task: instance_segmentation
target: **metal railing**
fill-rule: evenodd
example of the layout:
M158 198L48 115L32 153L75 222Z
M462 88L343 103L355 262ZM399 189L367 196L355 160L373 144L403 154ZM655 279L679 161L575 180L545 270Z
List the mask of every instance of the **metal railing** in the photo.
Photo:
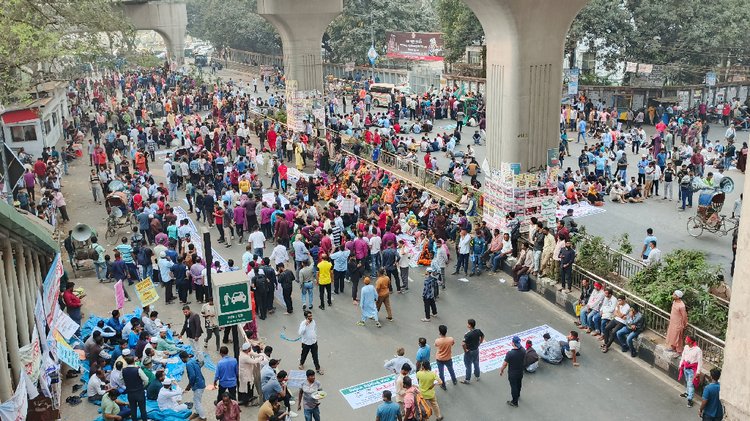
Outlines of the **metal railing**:
M607 287L612 288L616 295L623 295L627 297L628 302L638 304L646 321L646 328L665 339L669 324L670 314L640 297L625 289L574 264L572 274L572 281L573 285L580 289L582 279L586 278L590 281L598 282ZM688 335L697 340L699 345L702 349L704 360L720 367L723 361L725 341L707 332L692 324L688 324L685 330L685 335Z
M467 188L469 192L473 192L477 202L477 217L481 218L482 214L482 202L481 198L482 192L469 185L458 182L451 176L446 176L436 171L428 170L425 166L413 161L404 159L404 157L400 155L381 150L378 162L394 170L401 172L443 198L449 198L453 202L457 202L463 193L463 189ZM362 148L361 155L372 157L373 146L365 143L361 143ZM359 141L353 137L343 134L341 134L343 142L351 144Z

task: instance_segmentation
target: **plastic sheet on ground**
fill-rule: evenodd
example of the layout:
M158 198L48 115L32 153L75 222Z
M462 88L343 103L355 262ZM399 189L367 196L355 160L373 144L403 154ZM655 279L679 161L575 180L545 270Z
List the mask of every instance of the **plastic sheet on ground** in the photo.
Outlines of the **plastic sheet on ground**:
M150 400L146 401L147 416L150 420L159 421L183 421L188 419L192 412L189 410L179 412L172 410L160 410L156 401ZM118 397L119 400L126 402L128 401L126 394L123 394ZM104 421L104 417L100 416L94 419L94 421Z

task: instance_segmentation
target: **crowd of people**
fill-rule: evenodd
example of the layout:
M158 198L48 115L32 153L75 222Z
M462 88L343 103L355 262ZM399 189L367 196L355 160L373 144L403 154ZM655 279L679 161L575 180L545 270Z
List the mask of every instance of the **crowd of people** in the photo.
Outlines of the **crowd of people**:
M661 200L678 200L681 211L693 206L693 197L696 190L718 188L727 171L734 167L744 174L747 161L748 146L746 141L738 147L738 132L734 125L727 120L722 138L709 141L710 125L704 112L695 118L684 112L670 108L658 113L653 136L648 136L643 126L645 110L628 111L626 121L614 109L605 107L601 102L596 105L589 99L581 97L574 105L563 107L560 120L561 136L559 147L559 161L564 171L559 181L560 202L569 204L583 202L600 205L608 195L613 202L626 203L638 203L661 196ZM565 167L565 158L570 157L569 130L576 134L575 143L583 143L583 148L577 159L577 165ZM634 160L637 164L637 173L630 175L627 168Z
M146 311L143 319L122 320L117 312L86 340L95 400L101 398L105 419L128 416L123 411L144 407L149 388L162 409L193 410L191 417L205 420L208 415L200 402L207 383L201 371L203 353L213 336L220 358L215 371L215 415L226 421L238 420L242 405L260 405L259 421L295 416L294 403L307 420L320 420L320 367L313 305L324 312L340 296L348 295L361 314L354 322L364 327L370 319L381 329L379 313L384 306L388 322L395 318L389 295L409 292L418 267L425 269L421 291L425 323L437 316L438 294L448 286L446 268L454 268L452 275L476 276L485 271L498 271L511 262L515 285L528 282L528 276L560 272L562 287L571 290L571 270L576 255L569 238L577 227L570 216L561 219L554 228L533 220L527 241L520 241L520 224L513 212L507 216L508 231L493 230L475 217L479 199L466 189L458 204L442 201L358 156L363 143L408 155L416 143L399 138L398 118L465 118L449 91L439 92L416 101L405 97L394 98L385 118L370 115L369 93L352 98L353 113L329 116L328 125L338 131L322 134L312 121L304 121L305 130L296 134L257 110L283 103L283 98L257 99L240 84L203 85L162 68L117 75L95 82L78 81L71 141L91 134L88 150L93 201L100 204L114 180L121 181L128 198L127 207L137 222L131 237L123 237L110 254L93 238L98 279L133 283L147 276L165 285L165 305L178 300L186 320L179 334L158 322L158 313ZM439 375L432 373L429 344L420 337L417 364L393 362L390 366L398 374L395 403L384 393L379 420L414 419L421 398L441 420L434 387L445 389L444 367L456 384L451 362L453 341L442 324L435 345ZM635 355L634 340L643 329L643 317L636 307L614 298L611 290L583 285L581 296L580 328L601 337L603 353L615 341ZM236 360L221 343L215 308L208 287L208 275L222 271L245 271L252 289L258 320L242 326L245 341ZM285 315L294 314L297 288L304 318L298 329L301 345L299 369L303 370L309 354L313 361L296 401L286 386L289 374L272 355L273 347L258 342L258 324L276 312L275 291L281 290ZM565 354L578 367L579 331L572 331L563 343L546 337L538 357L532 344L515 341L506 362L512 393L511 406L517 406L523 372L534 372L539 358L557 365ZM191 237L190 220L175 216L180 195L197 223L216 229L217 241L231 248L235 241L246 248L239 262L203 262ZM467 382L479 377L478 356L483 334L471 319L463 343ZM177 356L185 363L189 384L182 391L160 369L167 355ZM460 156L444 147L454 160L450 174L468 173L476 187L478 166L473 156ZM461 127L452 134L437 135L437 150L460 139ZM69 313L80 315L81 300L64 293ZM358 138L349 153L339 131ZM172 147L158 169L154 167L158 150ZM192 408L182 402L182 392L193 390ZM127 407L117 397L124 392L130 401ZM201 306L200 313L191 309L191 299ZM222 342L228 342L229 328L224 330ZM407 375L416 370L417 384ZM483 131L483 114L476 125ZM432 147L426 137L420 146ZM194 351L192 355L183 350L184 344Z

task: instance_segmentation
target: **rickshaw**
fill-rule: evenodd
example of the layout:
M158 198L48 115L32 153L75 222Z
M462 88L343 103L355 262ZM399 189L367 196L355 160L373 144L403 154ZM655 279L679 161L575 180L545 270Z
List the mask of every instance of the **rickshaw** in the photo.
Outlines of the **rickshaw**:
M690 235L694 237L698 237L706 230L717 235L722 236L731 233L738 228L739 221L738 218L728 218L720 213L726 198L726 194L731 192L734 187L734 182L728 177L724 177L721 181L718 187L700 187L697 212L695 216L688 218L687 225L687 230Z
M107 229L105 233L105 238L115 237L119 229L125 227L129 227L135 225L137 222L133 213L129 211L129 195L124 191L114 191L108 195L105 202L105 206L108 214L107 221Z

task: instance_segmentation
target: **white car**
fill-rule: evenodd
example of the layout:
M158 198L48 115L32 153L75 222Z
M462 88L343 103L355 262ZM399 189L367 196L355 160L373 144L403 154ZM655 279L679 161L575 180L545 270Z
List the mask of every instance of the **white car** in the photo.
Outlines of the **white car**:
M245 293L241 291L237 291L232 294L231 300L232 304L234 304L238 302L243 302L243 303L247 302L247 297Z

